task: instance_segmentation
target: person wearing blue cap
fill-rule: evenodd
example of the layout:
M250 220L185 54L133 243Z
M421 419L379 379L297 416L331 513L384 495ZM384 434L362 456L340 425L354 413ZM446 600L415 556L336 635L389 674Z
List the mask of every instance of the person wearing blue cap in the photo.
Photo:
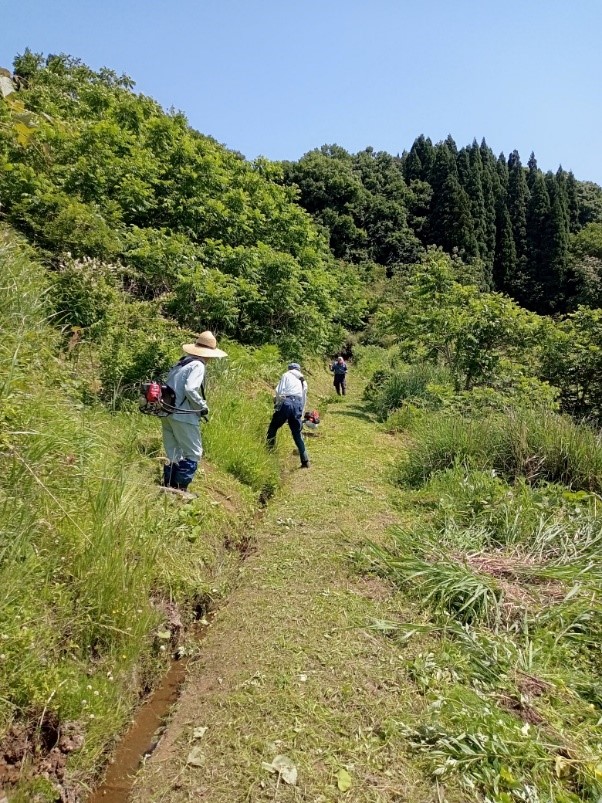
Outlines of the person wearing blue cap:
M287 422L300 455L302 468L309 468L309 458L302 435L302 419L307 396L307 383L303 375L299 363L293 362L288 365L288 369L282 376L276 388L274 402L274 412L268 430L266 438L267 445L270 450L274 449L278 430Z

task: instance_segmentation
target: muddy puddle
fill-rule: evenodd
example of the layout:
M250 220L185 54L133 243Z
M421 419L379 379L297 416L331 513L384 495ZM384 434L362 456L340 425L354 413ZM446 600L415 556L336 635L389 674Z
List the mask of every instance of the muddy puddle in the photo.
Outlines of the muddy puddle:
M169 669L155 690L139 709L132 724L115 749L112 762L108 765L103 782L97 788L88 798L88 803L127 803L131 794L136 773L145 757L151 754L155 748L161 735L161 729L173 705L177 700L186 675L189 659L185 657L178 660L173 660ZM203 639L208 630L207 626L196 627L189 635L190 640L197 643ZM213 617L209 614L207 618L210 622Z

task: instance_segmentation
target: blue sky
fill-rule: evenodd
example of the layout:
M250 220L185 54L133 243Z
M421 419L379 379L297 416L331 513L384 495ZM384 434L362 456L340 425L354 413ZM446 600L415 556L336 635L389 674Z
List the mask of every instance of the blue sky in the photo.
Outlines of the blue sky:
M602 7L600 0L506 0L428 0L191 0L20 0L3 4L0 26L0 65L9 67L14 55L28 47L35 51L76 55L93 67L108 66L135 79L137 90L185 112L192 126L252 158L260 154L275 159L295 159L311 148L334 142L353 152L368 146L394 153L404 151L421 132L438 142L450 132L460 146L484 136L495 152L518 149L525 163L533 149L542 168L555 170L560 163L578 177L602 183L602 106L600 102Z

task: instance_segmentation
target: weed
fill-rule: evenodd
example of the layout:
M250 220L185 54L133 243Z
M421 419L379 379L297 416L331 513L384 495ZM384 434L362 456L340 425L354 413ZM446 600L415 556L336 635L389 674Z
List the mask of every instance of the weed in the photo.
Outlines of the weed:
M468 623L477 620L486 620L493 624L499 617L499 610L503 595L501 589L493 579L475 574L465 564L433 559L426 559L433 545L423 543L418 546L410 534L401 530L394 530L393 535L395 544L391 551L373 544L371 548L376 559L398 585L419 599L422 605L453 614L459 621Z
M436 409L442 406L446 398L453 394L453 384L451 376L445 369L426 363L418 363L404 366L400 368L379 370L375 373L366 388L364 397L371 409L384 420L392 412L400 408L406 402L429 409Z

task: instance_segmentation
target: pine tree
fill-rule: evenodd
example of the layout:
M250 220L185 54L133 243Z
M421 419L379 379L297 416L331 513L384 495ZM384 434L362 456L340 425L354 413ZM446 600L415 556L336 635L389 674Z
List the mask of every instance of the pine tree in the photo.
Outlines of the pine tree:
M414 179L425 181L429 181L430 175L435 159L435 152L434 147L430 138L426 138L421 134L413 143L409 156L414 154L420 162L420 172L418 175L414 174L410 177L406 176L407 181ZM416 159L412 157L411 163L415 169L417 165Z
M469 165L468 182L465 188L470 200L473 223L479 256L484 266L483 287L490 287L493 256L493 251L490 247L487 234L487 220L483 182L483 165L479 148L476 139L468 152Z
M445 144L449 151L456 157L458 150L456 143L451 134L448 134L445 140Z
M500 199L497 206L495 254L493 264L493 282L495 290L507 292L508 288L508 280L516 275L516 253L510 217L504 201Z
M569 219L569 228L571 233L575 233L580 228L579 213L579 207L577 191L577 183L574 174L570 170L566 177L566 188Z
M422 180L423 172L423 167L419 156L414 146L413 145L410 151L403 160L403 174L405 179L408 183L413 180Z
M550 199L545 180L541 172L537 172L534 178L533 186L528 203L527 216L527 241L528 245L527 266L526 272L521 275L521 282L514 290L513 294L520 303L532 310L543 313L548 312L550 307L549 298L554 289L545 285L546 265L550 257Z
M546 184L550 198L550 212L546 234L546 251L545 260L540 267L540 279L545 291L546 311L555 312L565 310L569 257L569 218L566 196L563 185L551 172L546 175Z
M467 261L477 257L478 251L470 209L470 203L466 193L459 183L455 156L450 150L446 142L437 146L435 162L431 174L431 184L433 191L429 231L430 241L449 252L458 251Z
M492 272L496 247L497 226L496 221L496 210L498 199L500 195L500 181L496 169L495 157L484 141L478 149L482 170L482 184L484 208L484 227L485 259ZM476 153L471 157L476 160ZM473 152L475 149L476 141L473 145Z
M508 162L503 152L501 152L496 163L496 170L498 177L501 191L503 194L505 199L507 199L507 195L509 182L509 177Z
M508 158L508 177L507 206L512 226L516 255L516 265L513 275L506 273L506 286L509 293L518 300L524 299L529 285L528 272L527 213L527 206L529 198L529 192L524 172L518 152L514 150Z
M560 165L554 177L555 188L559 193L564 215L566 228L567 233L570 229L570 218L567 183L567 175Z
M537 161L534 152L531 152L530 157L528 163L527 184L531 193L538 171Z

